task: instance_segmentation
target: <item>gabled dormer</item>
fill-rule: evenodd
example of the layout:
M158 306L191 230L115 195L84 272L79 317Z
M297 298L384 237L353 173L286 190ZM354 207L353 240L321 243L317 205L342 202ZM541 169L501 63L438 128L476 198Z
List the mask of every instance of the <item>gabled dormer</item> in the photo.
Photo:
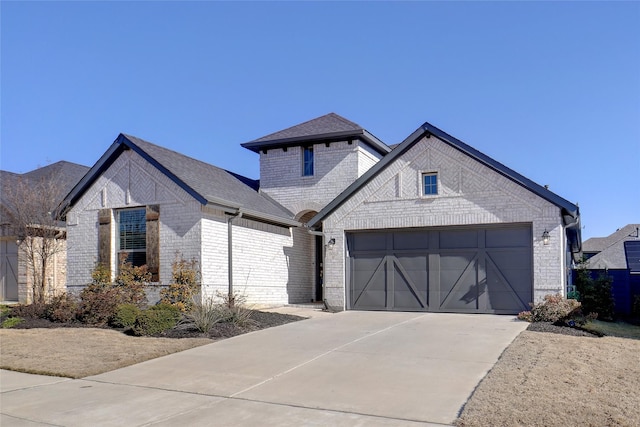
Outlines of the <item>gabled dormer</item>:
M260 154L260 191L265 193L296 214L306 211L319 211L391 150L387 145L359 125L333 113L320 117L243 144L241 146Z

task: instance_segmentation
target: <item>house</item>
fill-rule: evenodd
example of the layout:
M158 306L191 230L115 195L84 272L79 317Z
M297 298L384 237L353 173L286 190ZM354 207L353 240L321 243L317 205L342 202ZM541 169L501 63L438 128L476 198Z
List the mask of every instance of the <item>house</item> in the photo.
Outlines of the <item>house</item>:
M583 244L583 252L587 267L593 270L618 269L625 269L629 268L629 254L633 252L634 245L640 244L640 224L628 224L606 237L593 237L587 240Z
M64 291L66 282L66 249L64 224L56 221L50 214L62 199L90 168L65 161L61 161L23 174L19 174L0 170L0 301L25 303L33 301L35 267L31 255L40 251L42 240L47 233L42 233L42 227L56 227L54 241L50 246L47 269L45 273L45 298ZM39 222L26 231L20 224L24 225L25 220ZM16 210L16 203L21 204L21 209ZM42 215L46 216L40 221L36 219ZM32 241L23 241L26 237ZM51 210L45 212L45 207ZM31 237L24 236L25 232Z
M135 264L147 264L160 287L170 281L171 265L177 255L200 262L203 298L229 290L246 295L248 301L263 304L288 304L323 300L337 309L439 311L479 313L516 313L548 293L565 292L569 264L581 256L580 219L578 207L426 122L393 149L358 124L332 113L242 144L246 148L260 155L260 181L255 181L123 133L67 196L61 207L67 222L68 248L68 287L74 290L87 284L96 262L105 263L115 273L119 256L125 256Z
M634 296L640 294L640 224L628 224L606 237L594 237L587 240L583 243L583 250L585 262L584 267L590 271L591 277L595 278L604 273L612 279L612 292L614 297L615 309L617 313L627 314L631 313Z

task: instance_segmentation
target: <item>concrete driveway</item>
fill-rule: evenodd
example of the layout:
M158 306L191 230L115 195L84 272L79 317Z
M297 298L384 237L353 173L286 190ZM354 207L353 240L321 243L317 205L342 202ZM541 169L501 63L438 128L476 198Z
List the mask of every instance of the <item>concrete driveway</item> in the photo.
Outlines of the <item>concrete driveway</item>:
M2 371L0 378L2 426L60 425L65 426L111 425L146 426L244 426L267 425L290 426L377 426L446 425L452 423L477 384L492 367L502 352L527 325L509 316L348 311L336 314L318 313L311 319L244 335L81 380L38 376Z

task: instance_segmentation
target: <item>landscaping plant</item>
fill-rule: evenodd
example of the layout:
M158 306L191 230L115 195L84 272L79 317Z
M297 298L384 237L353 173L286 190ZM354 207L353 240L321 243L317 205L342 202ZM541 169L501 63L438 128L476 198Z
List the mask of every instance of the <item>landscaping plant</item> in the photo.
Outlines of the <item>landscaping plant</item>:
M194 259L187 261L179 255L172 265L172 280L168 287L160 291L161 303L172 305L178 308L181 312L186 313L190 312L194 306L194 297L199 292L200 282L200 273L197 266L197 260Z
M176 326L181 317L181 312L177 307L165 304L158 304L140 313L135 322L132 329L133 333L138 336L146 336L157 335Z
M612 278L602 272L595 281L591 276L589 271L584 260L578 265L575 283L578 299L582 304L582 309L585 314L596 314L599 319L608 321L612 321L614 317L614 302L612 294Z
M575 323L582 322L583 316L581 310L581 303L573 299L566 299L559 294L552 295L544 295L544 299L541 303L532 304L531 310L519 313L518 319L532 322L550 322L554 323L561 322L565 322L572 326L572 322Z

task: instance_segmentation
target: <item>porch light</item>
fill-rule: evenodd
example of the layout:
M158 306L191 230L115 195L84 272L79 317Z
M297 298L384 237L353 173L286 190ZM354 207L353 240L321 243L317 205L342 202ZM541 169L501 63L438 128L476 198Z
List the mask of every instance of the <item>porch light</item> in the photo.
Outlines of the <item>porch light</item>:
M335 243L335 238L332 238L327 241L326 245L328 249L332 249L334 247Z
M545 229L545 230L542 235L542 240L544 245L548 245L550 240L550 236L549 232Z

